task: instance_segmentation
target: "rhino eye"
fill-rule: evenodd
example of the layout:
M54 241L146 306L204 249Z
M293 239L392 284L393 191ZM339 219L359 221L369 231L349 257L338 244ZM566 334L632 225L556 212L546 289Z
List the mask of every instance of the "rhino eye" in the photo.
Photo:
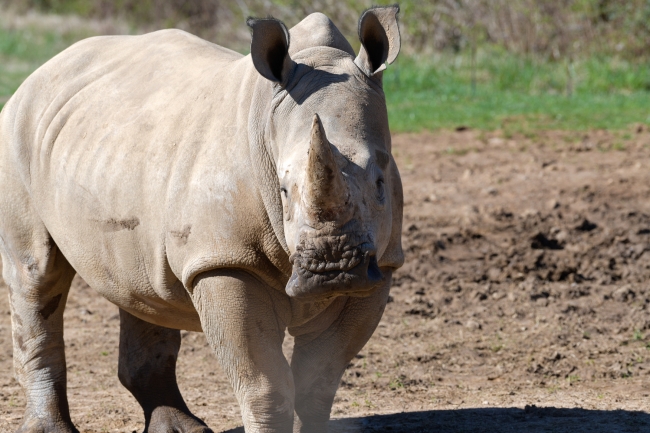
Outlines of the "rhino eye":
M283 187L280 188L282 196L285 198L287 197L287 189Z
M385 199L384 177L379 177L376 182L377 196L377 200L382 203L383 203Z

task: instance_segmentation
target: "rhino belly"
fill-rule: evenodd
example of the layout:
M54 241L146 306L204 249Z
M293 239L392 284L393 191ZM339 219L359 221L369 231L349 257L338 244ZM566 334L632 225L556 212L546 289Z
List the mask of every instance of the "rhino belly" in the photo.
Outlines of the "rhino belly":
M83 218L70 211L72 218L76 217L77 227L73 224L61 224L65 219L50 220L46 224L59 249L77 272L90 286L115 305L146 321L170 328L200 331L201 327L198 315L187 291L174 275L167 264L160 246L148 245L141 222L136 218L123 220L115 219L104 220Z

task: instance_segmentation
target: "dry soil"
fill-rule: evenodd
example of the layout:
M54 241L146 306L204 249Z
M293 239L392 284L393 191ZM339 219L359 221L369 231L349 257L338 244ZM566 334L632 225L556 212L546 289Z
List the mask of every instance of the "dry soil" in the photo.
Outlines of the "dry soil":
M404 245L406 265L396 273L391 298L383 319L369 343L350 364L342 380L332 413L332 432L650 432L650 286L650 133L641 125L627 131L549 132L519 138L467 130L394 136L394 152L403 176L405 195ZM117 380L118 309L95 293L80 279L75 279L65 314L69 398L73 420L82 432L130 432L144 429L140 407ZM242 432L237 403L202 334L184 332L177 378L190 408L216 431ZM9 306L5 295L0 296L0 432L16 430L26 401L13 376Z

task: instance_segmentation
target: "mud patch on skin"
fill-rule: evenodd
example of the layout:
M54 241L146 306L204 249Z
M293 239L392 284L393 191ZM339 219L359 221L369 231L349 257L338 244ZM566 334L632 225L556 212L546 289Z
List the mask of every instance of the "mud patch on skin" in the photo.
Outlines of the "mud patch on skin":
M21 351L25 352L25 347L23 338L20 335L16 337L16 342Z
M175 240L178 245L186 245L189 237L191 233L191 225L186 225L179 231L171 231L169 232L170 234Z
M102 231L107 232L114 232L123 230L127 230L131 231L135 229L140 223L139 219L135 217L124 219L119 219L111 218L104 220L94 220L101 225Z
M13 311L12 316L14 321L18 326L22 326L23 324L21 317L16 313L14 312Z
M270 402L271 402L273 407L278 408L288 406L287 404L287 400L283 394L279 392L275 391L270 393L268 398Z
M62 294L59 294L51 299L39 312L44 319L46 320L55 312L59 305L60 301L62 297Z

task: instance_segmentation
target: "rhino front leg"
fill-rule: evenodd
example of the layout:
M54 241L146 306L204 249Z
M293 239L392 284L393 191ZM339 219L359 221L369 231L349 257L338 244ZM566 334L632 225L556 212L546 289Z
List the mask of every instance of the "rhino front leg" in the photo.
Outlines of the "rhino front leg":
M367 342L376 328L383 313L388 297L390 284L387 284L368 298L347 297L337 299L313 321L297 328L290 328L289 332L296 337L291 363L296 391L296 404L295 411L298 416L294 426L294 433L326 433L332 404L342 376L347 365Z
M203 422L192 414L183 399L177 384L175 371L177 358L181 343L180 331L159 326L146 322L120 309L120 339L118 376L122 384L132 393L143 409L145 416L145 433L177 432L182 433L207 433L212 432Z
M292 372L282 352L282 342L290 308L288 298L274 289L263 284L246 272L219 270L200 275L194 283L193 300L199 314L203 330L225 371L240 404L244 426L247 433L288 433L292 431L294 408L294 389Z

